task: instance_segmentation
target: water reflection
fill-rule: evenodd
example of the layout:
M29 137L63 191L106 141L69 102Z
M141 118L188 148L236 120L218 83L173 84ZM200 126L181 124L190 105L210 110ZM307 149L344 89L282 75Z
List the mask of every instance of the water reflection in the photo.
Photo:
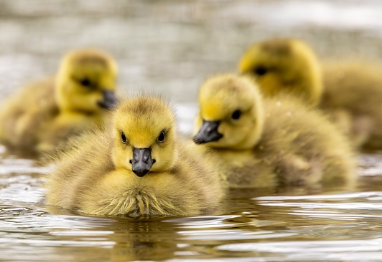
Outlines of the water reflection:
M1 178L0 196L2 200L0 216L0 259L12 258L23 262L35 256L53 261L135 261L139 260L170 261L192 260L225 261L310 261L314 260L335 261L356 261L362 256L371 260L382 254L380 246L382 237L382 232L379 222L382 215L382 209L379 203L382 196L380 191L372 191L374 184L363 181L364 192L337 193L324 191L317 195L305 195L289 193L283 195L271 190L257 191L244 191L239 195L233 192L227 201L225 215L182 218L172 218L143 221L120 218L101 218L71 215L63 213L59 215L49 214L41 203L44 192L41 188L47 174L39 174L34 172L38 166L26 161L32 171L27 173L28 167L23 171ZM350 250L356 254L349 257Z
M176 240L176 232L172 224L165 224L160 222L148 221L144 222L140 221L130 221L126 220L114 220L106 221L105 225L98 224L91 227L86 223L84 228L77 230L71 228L59 230L55 229L51 234L61 240L59 247L54 250L55 255L65 256L72 261L80 261L85 257L94 261L121 261L144 260L164 260L173 257L177 247ZM90 248L96 246L96 250ZM63 245L67 248L62 249ZM99 220L92 218L96 221Z

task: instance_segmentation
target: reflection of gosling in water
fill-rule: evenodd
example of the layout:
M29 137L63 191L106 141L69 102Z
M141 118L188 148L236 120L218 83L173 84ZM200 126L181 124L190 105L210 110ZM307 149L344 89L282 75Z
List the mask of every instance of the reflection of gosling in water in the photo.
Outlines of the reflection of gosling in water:
M222 190L217 176L191 149L195 147L192 143L185 145L176 139L174 116L167 104L158 98L150 97L139 97L129 99L121 103L114 115L114 119L110 130L83 136L74 146L74 150L64 153L60 159L48 185L47 204L70 209L76 209L82 213L98 215L126 215L135 217L140 215L173 216L194 215L201 214L215 209L222 195Z
M252 75L259 84L264 94L271 96L280 92L284 92L302 97L305 102L312 105L318 105L325 110L337 125L350 136L352 143L356 146L361 146L372 149L382 148L382 124L382 70L376 66L359 63L338 63L324 64L322 77L319 61L309 46L302 41L295 39L273 39L255 44L244 53L239 65L240 72Z
M198 144L205 144L209 149L207 157L216 162L222 171L221 177L232 187L262 187L282 185L290 186L297 185L313 185L321 182L327 185L340 185L353 181L355 172L353 159L350 148L345 138L318 112L307 108L292 96L282 95L267 99L262 99L258 88L247 78L229 74L214 77L206 81L202 86L199 92L199 98L200 112L195 122L197 133L193 140Z
M4 103L0 111L0 121L2 125L0 129L0 141L9 146L18 149L34 151L49 151L60 148L68 138L96 126L102 127L108 110L116 104L116 98L115 94L116 84L117 65L111 56L99 50L85 49L70 52L62 60L57 76L53 79L49 79L32 84Z

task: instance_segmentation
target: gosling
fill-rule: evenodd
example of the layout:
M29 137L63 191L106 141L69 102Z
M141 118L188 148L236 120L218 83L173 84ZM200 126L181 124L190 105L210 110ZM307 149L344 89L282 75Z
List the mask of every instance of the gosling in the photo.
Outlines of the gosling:
M309 109L294 96L280 94L271 98L263 98L260 93L259 88L247 77L229 74L212 77L201 86L199 93L199 101L200 111L195 121L195 135L193 139L195 143L204 145L206 158L220 167L220 178L228 186L233 188L295 186L303 187L320 186L336 186L343 185L352 186L355 180L355 163L350 145L341 133L319 112L313 109Z
M62 58L57 76L31 84L5 102L0 110L0 142L13 149L35 153L48 152L59 150L64 147L66 142L70 137L78 135L87 130L103 126L109 110L115 106L117 101L115 93L116 87L117 65L113 58L108 54L102 51L93 49L78 49L70 52Z
M74 143L73 150L62 153L57 162L56 170L52 174L48 183L47 204L72 210L76 210L80 213L103 216L149 217L154 216L184 216L205 214L216 209L223 195L223 189L213 167L208 165L196 154L192 143L184 144L176 138L176 133L173 113L166 102L159 98L142 96L123 100L113 115L113 120L108 130L95 132L82 136Z
M382 149L382 129L378 127L382 125L382 105L381 101L382 95L382 69L378 66L361 62L348 62L326 63L321 65L313 50L303 41L295 39L273 39L255 44L246 51L240 60L239 67L239 72L252 76L260 86L265 95L272 96L281 92L291 94L299 97L309 106L318 106L328 114L331 119L351 140L354 148L372 149Z

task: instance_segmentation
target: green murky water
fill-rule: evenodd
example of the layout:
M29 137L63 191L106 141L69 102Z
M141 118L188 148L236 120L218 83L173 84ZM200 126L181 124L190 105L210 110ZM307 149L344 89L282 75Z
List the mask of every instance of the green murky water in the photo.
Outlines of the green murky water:
M60 56L71 48L89 46L103 48L115 55L121 68L120 85L124 92L154 91L170 98L177 108L180 131L190 133L196 108L195 104L198 85L210 74L234 70L240 53L252 42L271 37L293 36L302 38L311 43L323 58L360 57L377 60L382 56L382 3L376 0L358 1L249 0L179 1L138 1L8 0L0 0L0 98L4 99L26 82L55 72ZM382 261L382 153L360 155L360 181L356 189L349 191L345 189L318 192L313 195L303 191L232 191L225 204L225 211L218 215L145 221L77 216L68 214L54 215L48 213L43 203L44 190L43 185L52 167L41 166L38 162L9 155L4 148L0 148L0 261L238 261Z

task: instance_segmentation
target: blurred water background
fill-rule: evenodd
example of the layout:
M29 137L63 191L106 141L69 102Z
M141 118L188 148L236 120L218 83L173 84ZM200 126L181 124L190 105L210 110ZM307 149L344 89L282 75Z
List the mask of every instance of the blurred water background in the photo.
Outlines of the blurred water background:
M300 37L313 46L322 59L361 58L378 62L382 56L382 2L378 0L309 0L193 0L139 0L93 0L0 0L0 100L17 91L24 84L55 73L60 57L67 51L73 48L90 46L105 49L114 55L120 67L119 89L126 93L144 91L159 93L170 99L177 107L181 131L190 132L196 108L196 96L198 87L205 78L215 73L234 71L240 54L253 42L272 37ZM0 148L0 261L239 261L382 261L382 154L377 153L360 155L360 183L355 190L342 189L319 192L313 195L298 191L247 191L233 192L227 201L225 211L215 216L163 219L148 221L49 214L43 204L43 184L51 167L41 166L38 162L8 155L5 148Z

